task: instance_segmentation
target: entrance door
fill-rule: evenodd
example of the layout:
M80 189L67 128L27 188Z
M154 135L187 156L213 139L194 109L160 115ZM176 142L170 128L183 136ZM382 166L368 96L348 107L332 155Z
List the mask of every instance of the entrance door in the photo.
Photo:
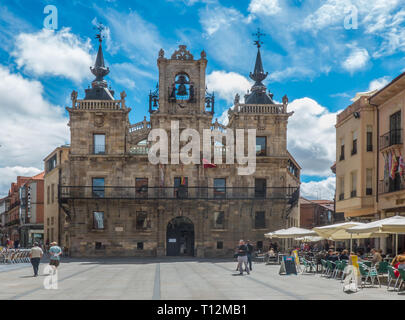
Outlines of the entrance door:
M177 217L169 222L167 228L167 256L194 256L194 226L191 220L185 217Z

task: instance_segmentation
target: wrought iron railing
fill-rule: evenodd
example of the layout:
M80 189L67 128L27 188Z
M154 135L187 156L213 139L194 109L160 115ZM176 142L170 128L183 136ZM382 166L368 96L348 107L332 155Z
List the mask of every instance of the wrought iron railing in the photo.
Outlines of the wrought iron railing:
M390 179L386 180L380 180L379 183L378 189L378 193L381 194L389 193L398 191L405 190L405 183L401 181L401 179Z
M210 187L188 187L184 186L176 187L147 187L137 188L133 186L107 186L103 187L81 186L59 186L59 195L61 200L76 199L135 199L144 200L167 199L203 199L208 200L231 199L290 199L297 188L293 187L269 187L264 190L258 190L253 187L230 187L222 188L218 192L218 188Z
M403 143L402 136L402 129L394 129L396 130L391 130L380 137L380 150L381 150L390 146L395 145L401 144Z

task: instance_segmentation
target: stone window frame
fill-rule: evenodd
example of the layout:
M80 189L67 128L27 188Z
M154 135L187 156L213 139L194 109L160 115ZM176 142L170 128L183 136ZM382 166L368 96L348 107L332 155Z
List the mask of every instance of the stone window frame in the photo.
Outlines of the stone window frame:
M137 210L135 213L135 231L139 231L143 232L145 231L149 231L152 229L151 225L148 225L148 222L152 222L148 218L149 215L147 211L141 210ZM140 228L138 228L138 215L140 214L144 214L145 215L144 222L144 226L146 223L146 227Z
M226 215L225 210L219 210L214 212L213 220L212 229L216 231L227 230L226 225ZM216 223L215 214L222 212L223 212L223 221L222 228L218 227L216 227Z
M254 219L253 222L253 229L256 230L261 230L266 229L266 224L267 226L266 219L266 211L264 210L262 211L255 211L253 219ZM263 213L264 226L262 227L257 227L256 223L257 219L256 221L256 215L259 213Z
M106 155L107 153L107 134L106 132L96 131L94 132L92 132L91 154L94 155ZM96 153L95 144L95 136L97 136L98 135L103 135L104 137L104 152L102 153Z
M216 250L224 250L224 241L222 240L217 240L216 243ZM221 244L221 248L219 248L219 244Z
M104 211L92 211L92 231L103 231L107 229L106 226L106 215ZM95 228L95 213L98 212L103 213L103 228Z

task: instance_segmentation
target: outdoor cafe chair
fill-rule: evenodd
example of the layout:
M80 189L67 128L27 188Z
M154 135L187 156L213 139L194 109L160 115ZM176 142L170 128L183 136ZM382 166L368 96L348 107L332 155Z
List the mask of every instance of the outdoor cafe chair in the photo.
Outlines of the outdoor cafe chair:
M359 267L360 273L362 278L364 278L364 282L362 282L362 289L366 283L369 278L372 286L374 285L374 282L376 278L380 287L381 287L381 284L379 279L377 270L376 270L375 266L372 266L370 267L363 263L359 263Z
M322 270L322 276L327 276L327 275L329 271L329 269L328 271L329 267L326 260L322 259L321 258Z
M330 279L332 277L335 270L335 268L336 264L334 262L327 260L326 260L328 267L328 271L327 275Z
M378 263L377 270L379 274L387 274L388 272L388 266L390 264L386 261L382 261Z
M314 271L315 269L315 265L311 262L307 261L305 258L301 258L301 262L303 263L304 267L305 268L303 268L301 273L308 272L306 273L311 273L313 269Z
M395 272L396 269L389 265L388 268L388 277L387 286L387 290L389 290L390 286L392 281L395 281L394 290L394 292L396 288L399 280L400 280L400 276L396 277Z

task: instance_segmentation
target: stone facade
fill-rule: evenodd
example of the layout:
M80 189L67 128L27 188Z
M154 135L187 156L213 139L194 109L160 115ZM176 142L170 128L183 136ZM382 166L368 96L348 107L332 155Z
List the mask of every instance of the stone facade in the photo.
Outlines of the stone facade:
M67 108L70 118L71 144L68 162L62 163L62 176L60 190L60 205L66 213L69 252L73 256L143 256L192 255L200 257L232 256L239 239L248 239L259 248L264 248L264 234L287 226L294 219L299 221L299 165L294 179L288 169L288 165L296 162L287 151L287 120L293 114L287 112L288 99L283 97L283 104L244 104L235 99L235 108L229 111L229 124L225 126L213 121L214 97L206 93L205 74L207 62L204 50L197 61L185 46L181 46L170 58L166 58L162 49L157 62L159 70L159 89L150 95L150 119L136 124L129 124L128 114L131 110L125 103L126 92L121 93L121 99L88 99L78 100L76 91L72 93L72 107ZM178 121L180 134L186 128L193 128L203 137L203 129L224 133L232 129L256 129L258 137L265 137L265 146L261 155L256 157L256 171L250 175L238 175L238 164L227 164L222 153L227 148L212 145L212 153L219 152L224 163L211 167L199 164L152 164L148 159L148 151L153 143L147 140L151 129L160 128L168 132L169 152L169 161L175 137L170 132L173 121ZM95 95L98 89L106 90L104 83L94 81L92 90ZM98 141L104 141L101 147L97 145ZM201 140L201 155L204 146Z

